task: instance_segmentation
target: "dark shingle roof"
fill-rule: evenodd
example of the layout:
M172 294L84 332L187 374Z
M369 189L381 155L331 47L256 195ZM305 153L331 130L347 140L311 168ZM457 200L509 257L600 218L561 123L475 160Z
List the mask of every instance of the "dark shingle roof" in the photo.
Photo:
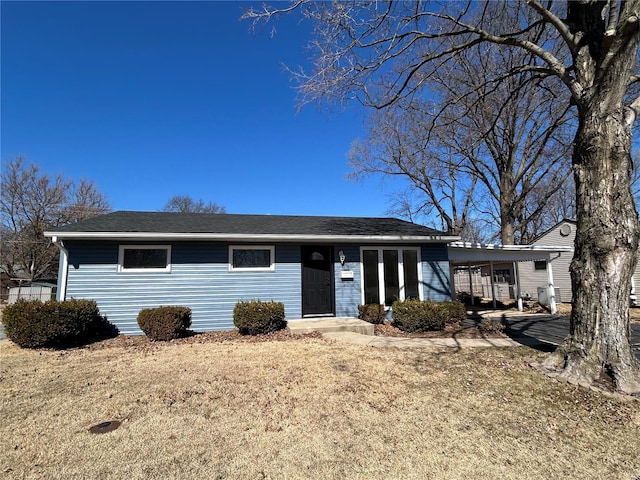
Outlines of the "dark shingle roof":
M231 236L261 236L278 237L282 236L321 237L365 236L370 237L432 237L447 236L444 233L430 228L393 218L262 215L186 213L117 211L58 228L56 231L46 232L47 236L57 236L61 238L82 237L97 237L99 233L101 238L117 237L123 234L130 238L134 234L164 234L168 236L175 234L188 237L188 233L198 237L209 234L213 237Z

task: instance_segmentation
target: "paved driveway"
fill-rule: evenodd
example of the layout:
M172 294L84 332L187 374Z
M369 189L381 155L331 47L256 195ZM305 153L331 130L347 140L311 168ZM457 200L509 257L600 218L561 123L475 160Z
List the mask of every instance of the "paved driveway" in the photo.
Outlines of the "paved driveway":
M556 345L560 344L569 333L569 317L563 317L548 315L514 315L502 314L502 320L506 322L508 326L505 332L511 337L520 342L529 345L539 343L541 348L552 350ZM631 323L631 343L638 358L640 359L640 323Z

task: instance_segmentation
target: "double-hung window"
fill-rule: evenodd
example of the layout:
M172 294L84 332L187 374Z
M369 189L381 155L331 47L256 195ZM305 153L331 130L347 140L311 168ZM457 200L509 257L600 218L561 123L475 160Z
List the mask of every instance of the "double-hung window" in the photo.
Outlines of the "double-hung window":
M161 272L171 272L171 245L120 245L119 249L118 268L118 272L138 272L142 273Z
M363 295L365 304L383 304L390 307L395 300L404 300L410 298L422 298L421 291L421 278L419 249L414 247L391 248L387 247L362 247L361 251L363 278Z

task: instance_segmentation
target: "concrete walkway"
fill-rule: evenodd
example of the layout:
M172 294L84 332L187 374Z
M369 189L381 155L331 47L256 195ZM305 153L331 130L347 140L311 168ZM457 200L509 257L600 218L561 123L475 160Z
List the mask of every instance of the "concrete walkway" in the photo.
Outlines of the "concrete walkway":
M287 328L290 332L295 334L308 333L317 331L323 334L330 333L343 333L351 332L365 336L370 336L374 335L374 325L356 318L346 317L332 317L330 318L322 317L307 319L291 320L287 322Z
M564 316L498 311L481 312L483 317L490 317L501 320L506 326L505 333L510 338L413 338L373 336L373 325L367 325L371 329L366 331L353 330L356 325L367 323L357 319L317 319L290 322L289 325L299 323L310 331L317 330L322 332L323 337L337 341L359 345L386 348L442 348L447 347L462 348L527 346L546 351L551 351L562 342L569 332L569 318ZM631 323L631 344L636 355L640 360L640 323ZM477 325L482 318L469 318L463 323L467 326ZM337 331L333 328L339 324L345 326L345 331ZM325 329L319 328L322 324L328 325ZM344 321L349 324L348 329Z
M306 333L314 331L321 332L324 338L352 344L375 347L407 349L412 348L450 348L493 347L510 347L523 345L509 338L416 338L375 336L373 324L354 318L325 318L321 317L288 321L287 329L293 333ZM475 321L470 319L464 322L468 326L475 325Z

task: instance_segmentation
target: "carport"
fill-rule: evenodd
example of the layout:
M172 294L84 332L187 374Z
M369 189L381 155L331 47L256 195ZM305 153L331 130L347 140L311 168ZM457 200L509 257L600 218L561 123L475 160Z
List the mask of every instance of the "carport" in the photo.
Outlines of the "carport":
M511 245L502 245L461 242L453 242L448 245L452 297L455 298L454 268L459 267L468 268L471 291L471 300L472 306L474 301L472 270L488 265L490 270L491 288L491 295L493 302L493 307L496 308L496 298L494 284L494 264L499 263L503 264L508 263L513 264L515 295L519 311L523 311L523 306L518 265L521 262L546 261L547 279L547 296L552 315L557 312L556 298L553 280L552 260L561 252L571 252L573 248L565 246Z

